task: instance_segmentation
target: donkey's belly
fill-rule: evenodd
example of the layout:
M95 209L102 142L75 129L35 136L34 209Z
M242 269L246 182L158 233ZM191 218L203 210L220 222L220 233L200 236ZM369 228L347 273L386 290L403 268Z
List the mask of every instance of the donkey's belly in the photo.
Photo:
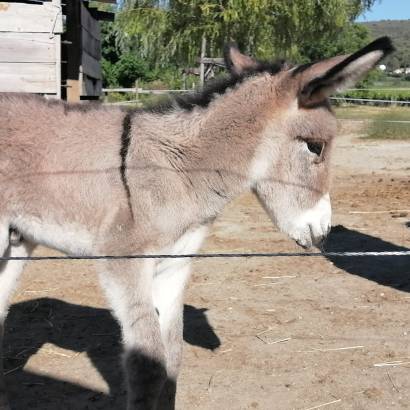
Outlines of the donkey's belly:
M92 233L80 224L70 223L61 224L49 219L43 219L32 216L25 216L23 217L18 217L12 221L12 227L22 235L26 239L32 242L46 246L68 254L83 255L92 253L93 236Z

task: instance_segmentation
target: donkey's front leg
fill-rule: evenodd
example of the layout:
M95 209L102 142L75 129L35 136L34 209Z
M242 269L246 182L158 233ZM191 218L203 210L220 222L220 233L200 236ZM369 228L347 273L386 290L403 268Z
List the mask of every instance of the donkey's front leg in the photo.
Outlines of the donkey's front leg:
M115 314L121 323L124 345L124 363L128 387L128 410L153 410L157 408L158 398L167 378L164 350L158 318L152 299L152 284L154 268L154 262L150 260L139 261L133 260L123 260L108 262L105 271L101 276L102 285L112 305Z
M161 262L157 267L153 285L153 293L155 305L158 311L162 337L165 349L168 378L162 390L158 405L158 410L173 410L175 406L177 375L178 376L182 357L183 337L183 294L190 271L190 263L188 259L168 259Z

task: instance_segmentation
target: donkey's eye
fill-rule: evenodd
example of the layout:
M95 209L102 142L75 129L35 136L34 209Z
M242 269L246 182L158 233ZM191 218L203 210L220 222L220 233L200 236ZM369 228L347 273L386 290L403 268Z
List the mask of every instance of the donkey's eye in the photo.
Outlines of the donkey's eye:
M310 152L311 152L315 154L320 157L323 151L324 147L324 142L316 141L306 141L307 146Z

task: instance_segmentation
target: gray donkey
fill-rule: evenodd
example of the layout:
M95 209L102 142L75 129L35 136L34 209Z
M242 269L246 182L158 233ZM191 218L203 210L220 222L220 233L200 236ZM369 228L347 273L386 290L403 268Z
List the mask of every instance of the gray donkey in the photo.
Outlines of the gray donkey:
M245 191L253 191L275 224L304 248L320 243L329 232L331 221L328 173L332 143L336 130L336 121L328 102L329 95L353 84L377 64L381 58L394 49L387 37L377 40L356 53L301 66L291 67L282 62L271 64L259 62L240 53L234 45L227 46L225 54L230 76L195 95L187 96L157 109L125 111L117 107L71 105L23 95L0 95L0 255L12 257L28 256L38 243L72 255L182 254L197 252L210 225L226 204ZM181 359L183 291L189 276L189 259L128 259L99 261L97 265L103 288L122 329L129 410L174 409L176 382ZM10 296L24 265L23 261L2 262L0 270L0 334L2 334ZM4 379L0 377L0 410L8 409Z

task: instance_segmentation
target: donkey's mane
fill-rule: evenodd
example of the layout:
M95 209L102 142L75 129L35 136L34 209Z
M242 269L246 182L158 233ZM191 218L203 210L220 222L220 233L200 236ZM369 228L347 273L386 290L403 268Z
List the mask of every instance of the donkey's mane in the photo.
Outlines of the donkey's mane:
M165 114L178 108L187 111L191 111L196 107L206 108L214 100L219 96L243 82L247 79L256 75L266 73L271 75L275 75L287 68L291 65L284 60L277 60L273 62L258 61L256 66L251 69L245 71L239 75L232 74L223 76L210 81L202 90L196 91L181 96L171 96L162 101L145 108L132 108L120 107L122 111L135 113L142 112L149 112L161 114ZM108 110L113 108L98 101L94 101L86 103L68 103L64 101L51 99L47 100L37 95L21 93L0 93L0 101L6 99L12 99L17 100L21 99L26 101L30 99L49 106L62 107L65 114L74 111L86 113L91 111L100 110Z
M258 62L257 66L251 69L245 71L239 75L232 74L228 76L223 76L211 81L201 90L186 94L182 96L178 96L170 97L167 101L163 102L163 101L144 110L157 113L165 113L171 111L176 108L179 108L187 111L191 111L196 107L206 108L214 99L251 77L260 74L267 73L271 75L275 75L285 69L285 67L289 67L289 64L283 60L278 60L274 62L266 62L262 61Z

